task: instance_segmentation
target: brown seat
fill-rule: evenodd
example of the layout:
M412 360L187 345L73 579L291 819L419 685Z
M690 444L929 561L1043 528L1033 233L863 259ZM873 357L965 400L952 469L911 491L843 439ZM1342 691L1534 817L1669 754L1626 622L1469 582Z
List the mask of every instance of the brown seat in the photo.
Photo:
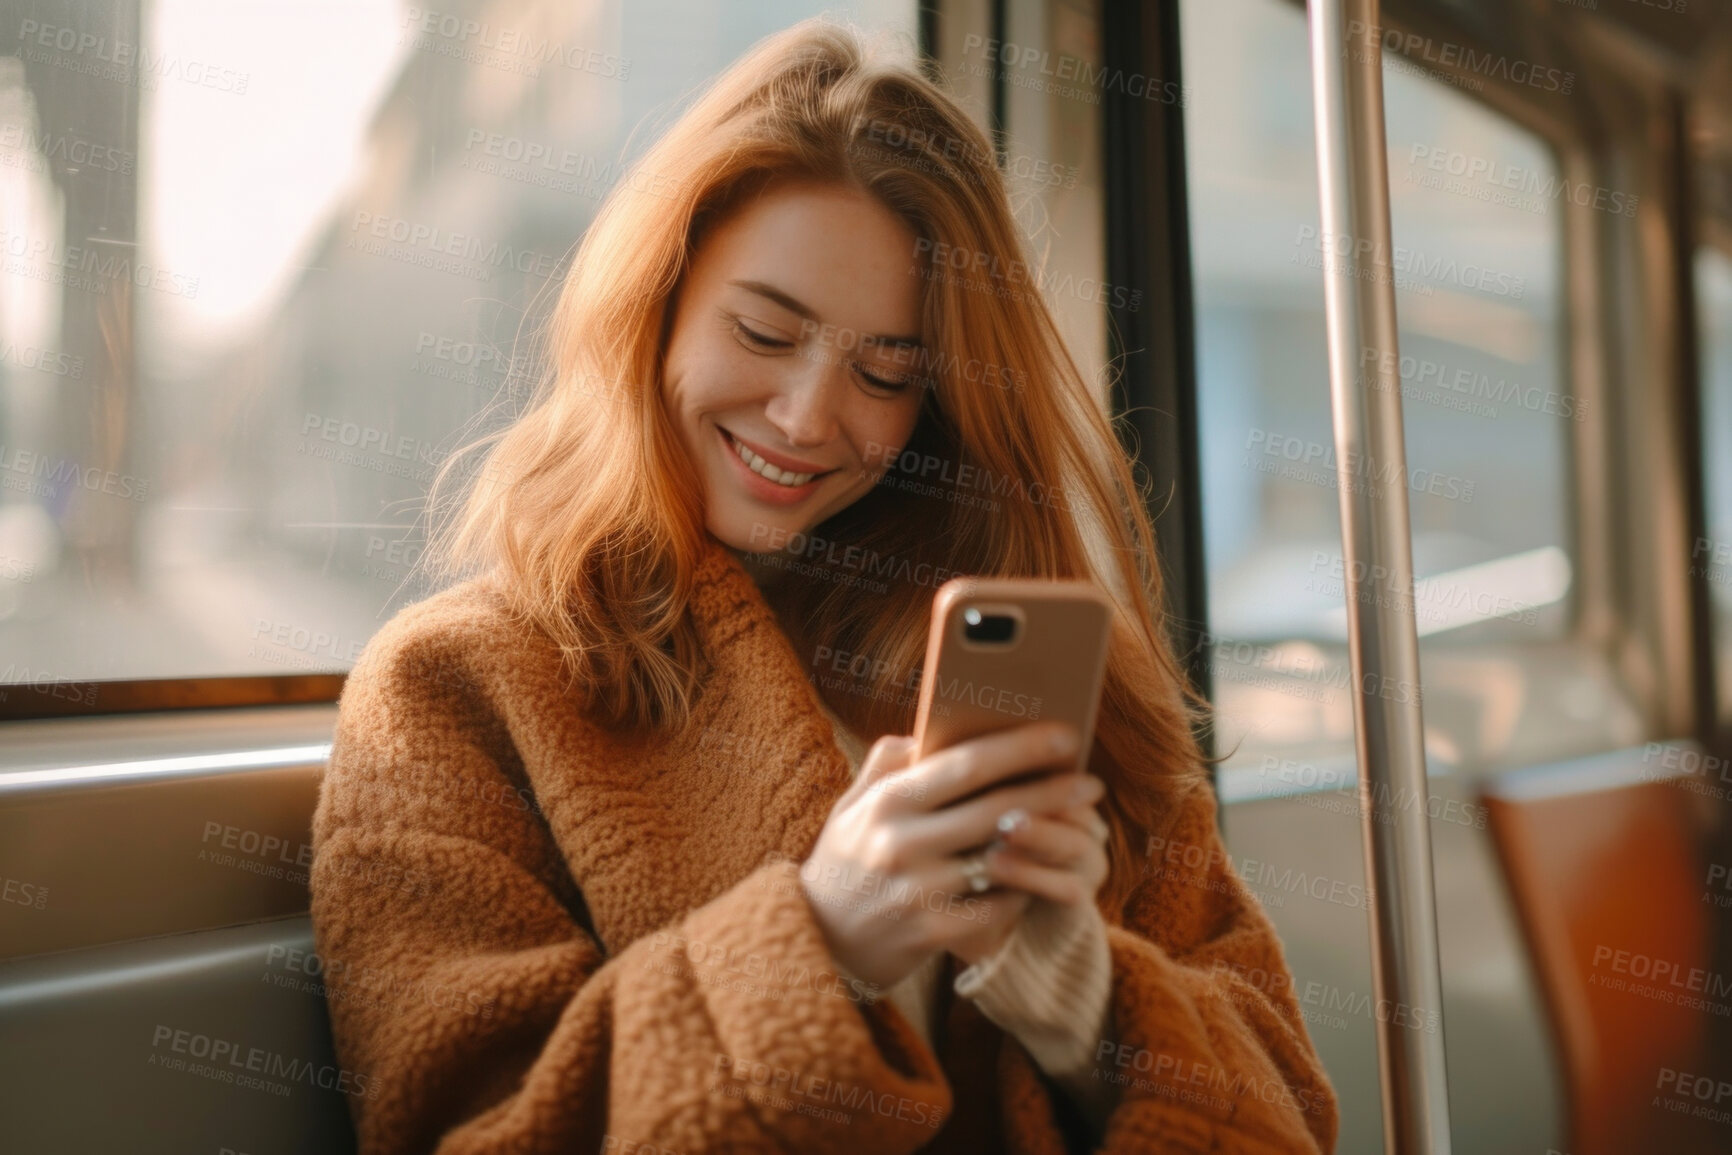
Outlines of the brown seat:
M1505 774L1483 792L1489 823L1545 996L1563 1064L1570 1155L1732 1150L1732 1086L1708 1074L1705 1044L1709 1014L1732 1012L1732 977L1710 974L1710 898L1702 849L1704 803L1715 787L1701 775L1702 752L1690 744L1651 744L1646 747Z

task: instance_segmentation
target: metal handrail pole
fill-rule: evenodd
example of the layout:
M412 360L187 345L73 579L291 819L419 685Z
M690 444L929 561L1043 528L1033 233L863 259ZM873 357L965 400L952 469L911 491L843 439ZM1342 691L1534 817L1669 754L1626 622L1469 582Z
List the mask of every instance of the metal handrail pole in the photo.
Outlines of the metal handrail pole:
M1446 1155L1450 1150L1441 986L1423 738L1422 702L1403 433L1381 68L1382 33L1378 0L1310 0L1309 15L1321 210L1320 246L1326 293L1328 356L1355 711L1355 728L1371 927L1379 1062L1386 1151L1398 1155Z

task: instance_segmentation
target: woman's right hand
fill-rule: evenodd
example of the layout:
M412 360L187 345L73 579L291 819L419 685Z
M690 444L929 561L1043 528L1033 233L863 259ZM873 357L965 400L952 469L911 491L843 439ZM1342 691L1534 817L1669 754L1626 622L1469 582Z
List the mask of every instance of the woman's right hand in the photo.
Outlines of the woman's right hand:
M915 761L913 737L885 735L872 745L848 791L837 799L810 856L800 867L801 884L837 963L854 976L886 989L913 971L932 953L1003 936L1030 898L1029 890L997 886L975 893L962 864L997 838L999 817L1017 807L1036 817L1096 803L1105 788L1099 779L1074 769L1079 735L1070 724L1049 721L1024 725L969 740ZM1017 784L993 786L1046 765L1055 771Z

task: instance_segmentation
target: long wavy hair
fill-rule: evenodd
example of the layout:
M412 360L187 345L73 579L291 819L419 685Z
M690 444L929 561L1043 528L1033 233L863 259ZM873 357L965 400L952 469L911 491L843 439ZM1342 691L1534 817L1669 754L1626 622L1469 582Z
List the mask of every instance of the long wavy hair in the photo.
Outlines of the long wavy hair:
M661 373L673 297L704 235L748 196L778 179L830 182L866 192L904 221L921 243L923 401L914 433L871 492L811 530L808 540L854 548L804 550L801 579L778 583L778 613L798 653L851 656L856 676L839 680L808 672L828 706L866 738L913 730L912 673L922 666L934 589L949 574L1093 579L1117 607L1090 771L1105 778L1111 872L1098 901L1119 910L1138 880L1142 839L1165 828L1174 798L1206 781L1193 727L1206 716L1165 640L1155 538L1143 495L1103 405L1067 350L1029 262L991 141L947 94L897 54L868 52L852 29L813 19L765 39L711 84L612 189L578 248L545 332L547 371L521 417L463 451L493 446L444 524L430 529L424 564L442 579L485 568L501 582L518 614L559 643L573 685L595 716L616 727L685 727L708 670L686 608L705 531L702 486L662 400ZM433 493L445 484L460 453L442 465Z

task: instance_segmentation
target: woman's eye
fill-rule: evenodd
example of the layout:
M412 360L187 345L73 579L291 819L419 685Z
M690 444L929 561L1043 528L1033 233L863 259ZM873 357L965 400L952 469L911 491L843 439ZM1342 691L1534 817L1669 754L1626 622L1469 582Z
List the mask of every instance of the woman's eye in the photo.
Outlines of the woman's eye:
M857 363L854 368L866 382L876 387L895 392L903 391L911 384L912 377L883 378L868 372Z
M793 347L794 342L790 340L780 339L767 334L757 332L740 321L735 321L735 333L746 342L755 346L766 349L788 349Z

